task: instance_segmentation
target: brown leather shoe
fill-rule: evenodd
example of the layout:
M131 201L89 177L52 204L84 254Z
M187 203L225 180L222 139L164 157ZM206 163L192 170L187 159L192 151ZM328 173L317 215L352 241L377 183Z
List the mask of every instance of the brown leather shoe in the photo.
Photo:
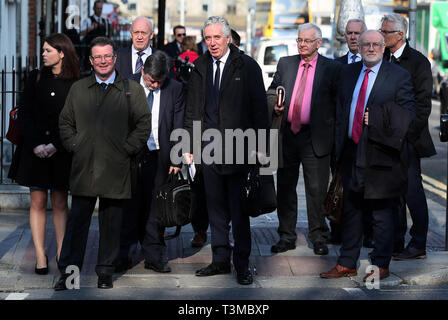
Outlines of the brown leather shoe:
M207 240L207 235L206 231L198 231L200 232L195 232L194 237L191 241L191 246L194 247L200 247L204 246L204 245Z
M357 274L357 270L344 267L340 265L336 265L335 267L330 270L331 271L321 273L320 276L322 278L335 278L356 276Z
M379 268L380 278L380 280L382 280L388 277L389 277L390 273L389 274L389 269L381 268ZM364 282L366 282L367 278L373 274L374 272L374 270L372 270L372 271L364 276L363 281Z

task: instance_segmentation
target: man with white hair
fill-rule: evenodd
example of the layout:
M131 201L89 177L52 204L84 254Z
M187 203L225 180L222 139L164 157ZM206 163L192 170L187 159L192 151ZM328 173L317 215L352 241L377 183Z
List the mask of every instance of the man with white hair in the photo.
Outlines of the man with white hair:
M337 278L357 275L357 264L362 246L363 226L362 217L369 212L372 216L374 250L370 254L371 265L376 266L367 271L363 281L370 281L374 273L380 280L389 276L389 265L392 257L394 230L394 216L398 213L399 197L405 193L407 177L405 164L406 146L404 142L409 123L415 115L415 104L410 75L407 71L384 60L383 55L385 47L384 38L381 33L375 30L368 30L360 36L359 41L363 61L347 65L341 70L337 99L335 143L336 161L341 164L344 207L342 217L342 244L336 266L327 272L320 273L321 278Z
M416 102L416 117L411 124L407 135L408 145L408 187L407 194L401 198L401 206L396 224L394 254L394 260L422 259L426 257L426 244L428 228L428 208L422 183L420 158L434 156L436 152L428 127L428 119L432 109L431 101L433 81L430 63L426 57L418 51L410 47L406 39L407 25L406 19L401 14L390 14L384 16L381 21L382 25L380 31L384 36L386 44L384 59L389 60L405 69L411 74ZM412 220L412 226L410 230L411 239L404 250L405 236L407 228L406 217L406 205L408 206Z
M318 54L318 50L322 43L322 34L320 29L317 25L310 23L299 25L297 44L299 55L280 58L272 83L268 89L274 90L281 85L285 90L285 100L282 106L275 105L273 116L282 118L278 144L279 148L279 168L277 172L277 194L279 226L278 231L280 238L279 242L271 247L272 253L279 253L294 249L297 236L295 231L296 227L298 210L296 190L299 176L299 166L303 166L309 233L309 239L313 243L315 255L328 255L327 243L329 232L322 206L327 191L330 169L330 157L333 147L335 119L336 88L337 80L341 64Z
M348 19L345 30L344 37L347 43L349 50L346 54L336 59L335 60L344 64L348 64L356 62L361 61L361 57L359 45L358 40L361 34L367 29L366 25L364 21L360 19Z
M151 55L156 50L149 45L153 37L153 27L151 22L148 18L140 16L136 18L133 22L131 27L130 34L132 41L132 45L129 47L122 48L117 51L117 56L116 69L123 77L127 78L133 74L137 73L140 74L147 57Z

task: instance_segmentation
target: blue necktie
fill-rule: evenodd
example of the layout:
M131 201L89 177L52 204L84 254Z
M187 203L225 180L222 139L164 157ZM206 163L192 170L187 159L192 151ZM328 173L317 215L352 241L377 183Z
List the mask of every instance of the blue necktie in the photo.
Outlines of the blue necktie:
M357 58L357 55L353 55L351 58L352 62L350 63L355 63Z
M215 73L214 84L214 88L216 96L217 97L219 97L220 78L220 60L217 60L216 62L216 66L217 68Z
M135 73L141 73L141 70L143 66L143 62L142 58L141 58L144 53L143 51L138 51L140 52L137 52L138 57L136 62Z
M99 85L101 85L103 91L105 92L107 88L107 84L103 82Z
M157 149L154 137L152 130L151 133L148 142L147 140L147 145L150 151L157 150ZM153 104L154 98L154 94L152 90L149 90L148 96L147 99L149 105L150 111L151 113L152 111Z

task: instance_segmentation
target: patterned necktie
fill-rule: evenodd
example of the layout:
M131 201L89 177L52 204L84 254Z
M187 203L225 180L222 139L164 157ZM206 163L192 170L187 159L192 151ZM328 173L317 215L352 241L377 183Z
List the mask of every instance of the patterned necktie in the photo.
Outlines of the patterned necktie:
M143 62L142 58L141 58L144 53L143 51L138 51L140 52L137 52L138 57L136 62L135 73L141 73L141 70L143 66Z
M310 64L308 63L304 63L303 66L304 67L300 80L298 88L298 90L295 97L291 124L291 129L294 134L296 134L300 131L301 127L301 111L304 95L306 85L308 70L310 66Z
M356 145L359 141L363 128L363 123L364 107L367 89L368 83L368 74L373 70L369 69L366 69L365 74L359 93L355 111L352 130L352 138Z
M105 92L107 88L107 84L103 82L99 85L101 85L103 91Z
M220 60L217 60L216 63L216 69L214 81L214 87L215 93L217 97L219 96L220 78Z
M151 131L150 136L147 142L148 149L151 151L156 150L157 148L152 130ZM149 105L150 111L151 113L152 111L153 104L154 98L154 94L152 90L149 90L148 96L147 99Z
M351 60L352 60L351 63L355 63L357 58L357 55L352 55Z

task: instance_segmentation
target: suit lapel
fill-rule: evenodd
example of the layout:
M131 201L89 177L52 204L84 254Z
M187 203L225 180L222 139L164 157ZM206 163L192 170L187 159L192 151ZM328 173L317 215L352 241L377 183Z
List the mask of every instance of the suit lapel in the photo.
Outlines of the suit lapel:
M316 100L316 95L320 85L323 75L325 72L325 64L323 60L319 54L318 55L318 60L317 58L316 68L313 81L313 86L311 99L310 112L314 111L313 110L314 101ZM310 116L311 118L311 113Z
M377 93L382 91L381 87L383 84L387 84L387 80L389 73L389 63L384 60L383 60L377 76L374 84L371 91L366 105L368 106L371 105L374 100Z
M347 76L347 81L346 92L344 93L344 97L348 97L346 102L345 103L345 115L347 119L348 119L350 112L351 105L356 84L361 72L363 64L362 62L355 62L357 63L350 64L348 69L349 71L344 73L344 76Z

